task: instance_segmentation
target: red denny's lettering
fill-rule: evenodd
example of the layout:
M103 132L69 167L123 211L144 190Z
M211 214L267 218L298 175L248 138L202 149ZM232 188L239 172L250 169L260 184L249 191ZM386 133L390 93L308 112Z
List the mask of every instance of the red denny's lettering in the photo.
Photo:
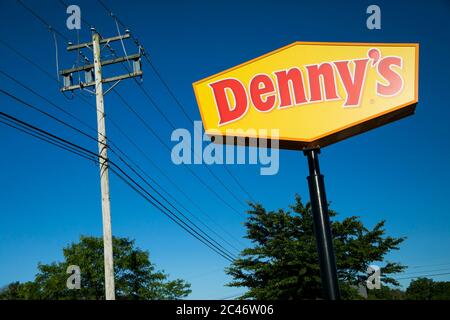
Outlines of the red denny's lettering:
M362 92L365 86L367 72L370 67L375 69L379 78L373 88L368 87L368 90L376 90L377 95L390 97L399 94L403 87L403 79L396 69L403 69L402 57L392 56L381 57L380 50L373 48L368 51L367 57L359 59L334 61L291 68L274 72L270 75L262 73L254 75L247 85L234 78L226 78L210 84L214 97L219 116L219 126L238 120L246 114L251 103L258 112L267 112L276 108L281 109L326 101L343 100L342 107L356 107L360 106ZM340 96L338 89L338 82L342 85L344 96ZM228 99L231 92L233 99Z

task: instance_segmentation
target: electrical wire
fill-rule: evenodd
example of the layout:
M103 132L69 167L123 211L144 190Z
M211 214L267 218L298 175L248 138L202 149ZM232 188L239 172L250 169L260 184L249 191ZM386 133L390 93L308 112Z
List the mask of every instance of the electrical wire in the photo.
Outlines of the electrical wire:
M169 183L193 205L201 212L203 216L207 217L216 227L220 229L230 237L242 246L246 246L242 242L216 222L216 220L207 213L184 191L179 187L177 183L160 168L133 140L119 127L115 125L115 127L134 148L143 156L145 160L161 174ZM238 251L241 251L226 240L219 236L225 241L232 247ZM140 171L146 174L144 170ZM139 167L136 163L135 166L139 168ZM130 162L134 162L131 159Z
M133 78L138 85L138 86L147 98L161 115L169 124L174 130L175 127L171 121L164 114L156 103L156 102L145 89L145 88L141 86L137 80ZM222 180L217 177L207 165L206 168L211 175L215 178L220 185L231 194L234 199L240 203L241 203L240 199L224 184ZM21 4L37 18L45 25L49 26L50 31L51 30L55 29L49 24L33 10L23 4L20 0L16 0ZM224 202L227 206L232 208L238 215L245 216L241 211L234 209L228 202ZM207 183L202 183L210 190L212 190ZM56 32L68 40L70 40L64 36L59 32ZM117 17L118 23L123 24ZM215 191L216 197L221 198ZM112 13L111 11L111 16L115 16ZM114 88L113 91L117 91ZM192 170L189 171L193 172Z
M401 280L414 279L419 278L432 277L441 276L450 275L450 272L446 272L448 273L429 274L417 276L406 277L396 278L396 280Z
M216 222L216 220L211 217L185 192L158 166L147 155L120 127L113 119L109 118L109 122L117 129L120 134L124 136L127 141L139 151L149 163L157 169L179 192L185 196L187 200L191 202L204 216L208 217L213 224L242 246L244 246L244 244ZM59 110L63 112L92 130L98 134L97 130L82 120L58 106L46 98L22 83L5 72L1 72L5 76L50 104ZM56 82L58 81L49 73L38 64L21 53L16 49L7 43L0 39L0 43L7 47L7 48L33 66L38 70ZM235 246L230 243L211 228L206 227L215 234L235 250L240 251ZM124 156L131 160L114 142L110 140L109 144L119 151ZM85 103L95 108L97 107L82 96L76 96ZM205 225L201 220L191 213L192 216L198 221ZM149 177L142 169L140 170L148 177ZM170 195L166 190L165 192Z
M60 32L55 29L45 20L41 17L33 10L25 5L19 0L18 1L23 7L29 11L45 25L49 28L50 31L53 31L54 38L55 36L56 38L55 34L57 34L64 38L64 39L69 40L69 39ZM24 56L21 56L30 62L33 62ZM41 71L45 71L37 65L36 65ZM64 4L63 0L62 2L61 0L60 3ZM58 79L55 80L58 82ZM84 22L87 23L87 21ZM19 52L14 52L17 53Z
M44 25L50 30L54 32L64 39L68 42L70 41L68 37L63 34L56 29L49 23L38 14L33 9L26 5L20 0L16 0L17 2L29 12Z
M46 138L45 136L26 129L26 127L22 127L18 125L14 124L14 122L9 120L10 119L3 117L5 116L0 115L0 118L4 119L0 121L0 122L10 127L32 136L41 140L49 143L64 150L71 152L77 155L87 159L90 160L95 160L95 158L89 157L84 154L79 152L72 148L68 147L64 145L51 140L51 139Z
M31 104L4 90L0 88L0 93L1 93L30 108L41 113L42 114L72 129L98 143L101 143L96 138L89 135L77 128L66 122L61 120ZM110 149L112 151L117 155L121 161L137 175L143 181L155 192L187 220L191 223L202 233L209 239L225 251L232 256L233 254L222 246L222 245L215 240L206 233L188 218L160 193L149 183L140 175L139 175L135 169L124 160L121 156L117 154L114 150ZM104 147L108 146L104 143L103 143Z
M146 196L144 196L152 205L168 217L174 222L186 231L204 244L227 260L232 262L234 258L225 253L216 247L210 242L190 227L190 226L180 219L171 211L147 191L120 167L113 162L108 160L85 148L67 140L57 136L56 135L25 122L15 117L0 111L0 117L11 121L19 125L45 136L50 139L76 150L82 154L98 157L106 161L115 168L110 168L118 177L132 187L136 192L140 189L139 193L143 196L142 192L144 192ZM3 120L0 122L6 124ZM10 126L15 128L18 126Z
M140 88L144 95L152 104L155 108L162 116L171 127L174 131L177 128L174 125L167 117L162 111L161 109L156 102L144 87L138 83L136 79L134 79L137 83L139 88ZM222 187L234 198L237 203L243 204L237 195L216 175L214 173L209 166L204 166L207 170ZM197 157L198 156L199 156L196 152L191 145L191 149ZM239 215L243 215L242 214L239 210L233 209L238 212ZM141 121L145 122L145 120L141 117L140 116ZM113 89L113 91L117 93L117 90ZM137 114L136 110L133 113ZM226 206L229 206L228 202Z
M63 108L57 105L50 100L31 88L4 71L0 69L0 73L15 83L33 94L51 105L58 110L80 123L87 128L96 133L98 133L97 129L87 123L78 117L67 111Z
M59 123L64 125L76 131L86 137L98 143L102 143L105 147L106 145L107 144L98 141L95 137L93 137L90 135L70 124L62 120L35 106L27 102L5 90L1 89L0 88L0 93L22 104L56 121Z
M450 263L446 262L448 263L431 264L426 265L410 266L409 265L408 269L415 269L427 267L433 267L442 266L446 266L450 265Z
M402 276L408 276L417 274L426 273L431 273L445 271L450 271L450 269L449 268L445 268L443 269L427 270L420 271L414 272L398 273Z
M168 146L154 130L154 129L150 127L147 123L134 109L123 97L117 90L112 90L119 98L122 102L140 121L149 132L170 152L171 150L170 146ZM242 213L231 205L207 183L198 175L186 164L182 163L185 168L203 185L223 203L238 215L242 215Z
M158 105L155 100L145 88L135 79L134 79L136 83L140 89L153 106L158 113L160 114L174 131L177 127L172 123L162 111ZM229 187L225 185L221 179L217 177L211 169L207 165L206 167L209 172L216 180L237 202L242 204L240 199L236 195ZM118 22L123 27L128 30L124 24L120 20L105 4L103 1L99 0L98 1L102 6L110 15L113 19L117 27L118 35L120 35L120 31L118 27ZM249 193L245 190L240 182L234 176L225 165L225 168L228 173L242 190L252 199ZM184 109L180 103L177 104L189 121L193 122L192 118L189 117ZM165 83L167 87L170 91L172 96L175 96L166 83ZM125 48L124 50L124 54L127 55ZM138 48L143 48L140 44ZM162 79L161 75L158 73L159 77ZM136 43L137 39L133 37ZM145 50L143 55L146 56ZM195 153L195 149L191 151ZM148 62L150 60L147 58ZM130 73L130 70L127 71Z
M190 123L194 122L193 118L187 114L186 109L180 101L176 96L173 91L163 77L156 67L151 61L147 53L144 48L137 39L130 33L135 43L139 48L142 53L142 55L149 64L155 74L175 102L175 103L182 112L186 118ZM124 29L129 30L129 28L121 21L117 15L113 13L111 9L101 0L97 0L100 4L105 10L113 18L117 28L118 34L120 34L120 31L118 27L119 23ZM232 173L227 166L224 166L225 169L230 176L231 176L233 180L239 187L248 197L252 202L256 202L248 191ZM163 115L161 111L157 108L159 113L165 118L174 130L173 124ZM154 105L154 100L150 98L150 100ZM126 52L124 48L124 52L126 56ZM123 41L122 44L123 47Z
M13 99L34 110L39 112L64 125L80 133L94 141L99 142L96 138L89 135L75 127L69 124L30 104L6 91L0 88L0 93L1 93ZM163 199L165 198L150 184L131 166L117 153L113 149L109 148L119 157L119 159L137 175L155 192ZM41 95L32 90L32 89L25 86L21 83L3 71L1 69L0 72L6 76L20 85L31 91L57 108L62 111L65 110L56 105ZM226 249L219 243L207 235L213 242L232 255L232 253ZM189 220L185 215L168 201L165 199L175 210L185 218ZM166 191L158 184L161 189L167 194L171 195ZM200 228L196 227L202 232L203 232ZM208 229L213 230L209 226ZM152 182L157 182L152 179ZM196 216L192 214L192 212L191 215Z

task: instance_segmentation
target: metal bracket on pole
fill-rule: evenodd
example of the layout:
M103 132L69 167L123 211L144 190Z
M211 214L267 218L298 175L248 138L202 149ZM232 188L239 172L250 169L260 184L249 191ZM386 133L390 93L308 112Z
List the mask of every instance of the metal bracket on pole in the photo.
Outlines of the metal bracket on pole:
M122 81L120 80L117 81L106 90L103 95L104 95L104 96L108 93L117 85Z
M101 44L108 44L113 41L117 41L124 40L130 38L130 34L124 34L126 35L121 35L103 39L102 39L98 42ZM67 51L70 51L83 48L92 48L93 45L92 42L85 42L87 43L83 43L74 45L70 45L67 47Z
M308 160L309 173L308 180L311 206L313 218L314 229L317 245L323 292L325 299L334 300L340 299L340 295L335 258L332 240L332 235L328 211L328 205L326 197L323 175L320 173L319 160L318 156L321 149L316 149L307 149L303 151Z

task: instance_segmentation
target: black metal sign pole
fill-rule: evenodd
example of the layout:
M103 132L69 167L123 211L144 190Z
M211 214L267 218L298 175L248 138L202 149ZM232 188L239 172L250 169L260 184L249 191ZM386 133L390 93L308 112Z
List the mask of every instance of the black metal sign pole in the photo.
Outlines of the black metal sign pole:
M309 149L304 152L308 159L309 173L308 180L313 218L314 228L317 244L322 284L325 299L334 300L338 300L340 296L335 258L332 241L332 237L328 211L328 205L325 192L324 181L324 177L320 172L318 155L321 149Z

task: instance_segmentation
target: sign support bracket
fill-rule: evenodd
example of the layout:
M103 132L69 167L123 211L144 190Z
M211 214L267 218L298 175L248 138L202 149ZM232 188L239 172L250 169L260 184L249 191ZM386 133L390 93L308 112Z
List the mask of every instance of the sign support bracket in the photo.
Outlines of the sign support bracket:
M304 150L304 154L308 160L309 172L308 181L313 219L314 229L317 245L323 292L325 299L334 300L339 300L340 296L335 257L333 248L331 228L329 219L328 206L325 190L324 180L324 176L320 173L319 160L318 156L321 149L315 148Z

